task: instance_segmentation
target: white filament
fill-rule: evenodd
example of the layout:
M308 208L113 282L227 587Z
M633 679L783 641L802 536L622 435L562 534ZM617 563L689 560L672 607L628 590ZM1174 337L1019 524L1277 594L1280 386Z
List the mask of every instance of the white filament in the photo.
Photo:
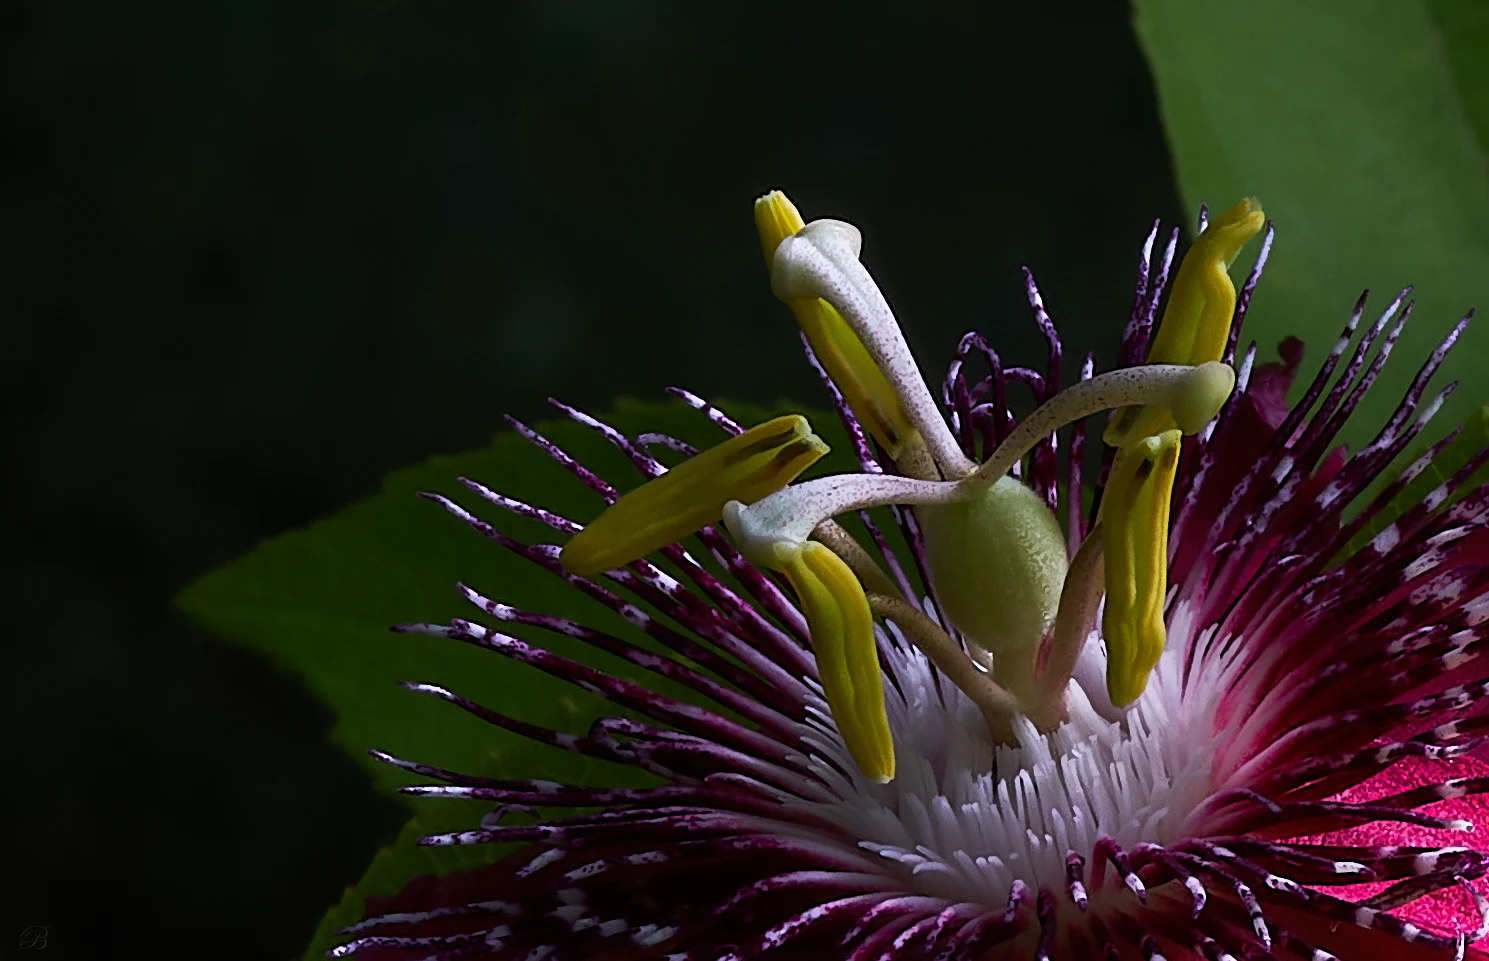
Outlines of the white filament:
M886 686L886 704L896 745L897 776L890 785L875 785L855 773L849 780L839 770L856 771L820 699L804 738L815 753L808 763L839 799L831 802L795 802L831 820L860 839L860 846L900 865L921 893L953 900L997 904L1007 901L1014 880L1064 891L1066 853L1073 851L1091 863L1097 839L1109 834L1125 849L1143 841L1161 844L1179 836L1185 817L1209 794L1210 717L1191 715L1196 702L1182 697L1178 650L1171 646L1163 656L1140 700L1118 721L1093 706L1081 678L1095 678L1102 702L1105 652L1095 631L1068 690L1069 721L1050 735L1041 735L1025 717L1016 719L1017 746L995 746L976 707L891 625L886 662L899 684Z

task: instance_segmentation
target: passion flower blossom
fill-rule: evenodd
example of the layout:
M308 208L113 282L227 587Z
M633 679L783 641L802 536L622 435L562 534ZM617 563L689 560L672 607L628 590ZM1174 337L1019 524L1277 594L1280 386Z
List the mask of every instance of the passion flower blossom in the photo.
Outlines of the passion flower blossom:
M1274 237L1269 224L1239 296L1226 271L1265 220L1251 200L1206 223L1180 266L1158 323L1178 231L1154 265L1157 223L1146 240L1118 369L1097 375L1090 354L1062 391L1064 350L1030 272L1024 282L1049 354L1043 371L1007 365L980 334L964 336L934 394L860 257L859 232L835 220L805 224L780 193L755 206L773 290L790 306L856 453L860 472L795 481L827 448L801 416L745 428L688 391L671 392L719 428L720 445L701 452L657 433L632 437L561 403L558 408L620 449L647 481L626 495L524 424L512 426L595 491L598 517L587 526L462 478L475 497L553 528L558 544L522 544L444 496L426 495L475 529L615 611L671 655L461 586L485 618L397 629L467 642L555 675L627 709L579 734L535 727L432 683L407 685L541 743L647 771L655 786L619 789L465 775L378 753L384 761L441 783L405 789L420 796L479 800L495 808L468 831L423 839L427 845L526 845L483 870L417 879L395 898L376 899L332 955L376 959L978 959L1483 958L1489 904L1473 884L1489 867L1471 832L1489 770L1472 756L1489 724L1477 709L1489 691L1489 487L1464 489L1489 457L1458 431L1423 451L1419 437L1443 399L1425 389L1469 319L1452 328L1373 441L1350 455L1335 437L1377 378L1413 307L1402 290L1360 335L1364 296L1298 403L1286 405L1302 344L1284 342L1281 363L1257 364L1254 344L1237 359L1238 335ZM697 703L674 699L520 640L506 624L567 635L691 690ZM1111 409L1093 507L1081 503L1088 418ZM1035 408L1020 421L1012 410L1028 394Z

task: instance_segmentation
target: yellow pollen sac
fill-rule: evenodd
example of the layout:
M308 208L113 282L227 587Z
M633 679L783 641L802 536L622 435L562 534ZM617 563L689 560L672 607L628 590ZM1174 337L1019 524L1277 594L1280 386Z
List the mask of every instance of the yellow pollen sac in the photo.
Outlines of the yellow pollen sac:
M1266 218L1256 198L1246 198L1215 218L1199 236L1181 262L1147 359L1148 364L1178 364L1197 365L1221 359L1228 339L1236 303L1236 289L1227 271L1243 247L1262 229ZM1104 437L1109 445L1123 446L1132 439L1154 435L1175 426L1172 417L1162 408L1126 408L1115 413Z
M895 756L884 700L883 681L873 629L872 615L863 587L843 560L821 543L808 541L799 546L783 544L776 545L776 566L786 574L804 608L823 689L834 721L856 765L865 776L880 784L891 782L895 774Z
M787 302L813 351L844 395L854 413L892 458L897 458L918 433L904 412L898 397L872 357L844 318L826 301L819 298L804 298ZM773 191L755 200L755 219L767 265L772 266L775 251L783 241L806 226L797 209L781 191Z
M1164 605L1167 588L1167 546L1171 494L1179 458L1181 434L1176 428L1148 438L1119 452L1104 499L1102 529L1106 599L1101 628L1107 649L1107 687L1113 705L1124 708L1140 696L1165 647Z
M620 498L564 546L560 558L567 571L585 576L617 568L722 519L723 506L730 501L754 502L784 487L830 449L813 433L805 417L789 414L761 424L691 458Z
M795 234L805 226L805 222L796 207L782 191L774 190L756 199L754 206L754 216L767 268L771 267L777 247L787 238Z
M1236 292L1228 271L1241 250L1264 226L1265 216L1257 198L1246 198L1218 216L1197 239L1180 264L1169 299L1148 354L1148 363L1198 364L1220 359L1227 341L1235 307Z

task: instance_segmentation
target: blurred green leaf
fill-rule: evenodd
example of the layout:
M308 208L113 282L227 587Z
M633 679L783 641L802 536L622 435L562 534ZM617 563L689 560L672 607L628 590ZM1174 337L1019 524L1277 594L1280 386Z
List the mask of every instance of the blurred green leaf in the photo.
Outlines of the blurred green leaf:
M488 504L456 482L463 475L516 498L586 522L604 506L598 496L526 440L506 432L485 449L432 461L390 474L379 493L303 530L283 535L192 584L176 600L185 612L220 636L272 655L281 666L298 674L338 715L331 738L363 762L385 792L417 779L366 756L369 748L473 774L564 779L579 783L637 783L637 771L548 748L485 723L448 703L402 690L397 680L433 682L521 720L582 734L594 718L617 711L616 706L526 665L457 641L389 633L389 625L410 621L445 623L453 616L480 616L455 591L459 580L492 598L545 614L570 617L656 651L658 646L611 611L573 590L561 579L500 547L415 493L442 492L501 530L532 543L562 543L564 535ZM715 443L725 435L702 414L680 404L621 403L610 422L629 434L658 430L700 446ZM537 424L539 431L624 490L638 484L642 476L597 433L570 420ZM565 636L508 625L503 630L675 696L696 699L696 695ZM813 420L836 450L815 469L842 469L847 455L835 417L818 414ZM770 412L737 406L733 412L747 423L767 418Z
M362 919L367 898L393 896L417 876L428 874L439 875L482 867L500 857L514 846L482 846L422 847L416 844L418 838L444 829L422 816L410 820L391 844L379 850L362 876L322 918L301 961L324 961L326 951L346 939L337 937L335 932Z
M456 616L480 616L454 590L458 580L502 601L546 614L570 617L655 651L659 647L625 621L546 571L496 545L438 507L415 496L419 491L443 492L497 528L530 543L562 543L563 535L487 504L457 482L458 476L473 478L502 493L585 522L604 506L598 496L526 440L504 432L486 448L391 473L380 492L323 521L266 542L249 555L206 575L183 591L176 603L189 615L222 637L269 654L283 668L294 671L336 712L332 739L365 764L380 791L421 780L368 757L369 748L467 773L512 778L538 777L578 783L643 784L647 777L632 769L548 748L480 721L449 703L405 691L396 680L434 682L503 713L560 731L582 734L599 715L625 713L615 705L527 666L460 642L390 633L389 625L406 621L445 622ZM493 848L428 849L413 844L419 835L473 826L483 811L470 802L399 798L420 811L393 844L379 853L363 877L326 916L306 957L320 957L335 930L360 918L365 896L393 894L416 875L480 866L506 851ZM666 433L698 446L714 444L726 436L703 415L680 404L622 403L607 421L632 436L645 430ZM535 425L540 432L624 491L640 482L642 476L599 434L567 419ZM697 703L698 696L568 637L506 625L503 630L541 642L546 648ZM835 415L812 414L814 428L835 448L811 473L848 469L852 457ZM732 404L730 413L747 424L763 421L776 412Z
M1489 5L1480 0L1427 0L1427 10L1440 34L1450 71L1466 117L1476 133L1481 151L1489 152L1489 55Z
M1361 289L1369 287L1377 308L1405 283L1415 284L1419 307L1384 375L1344 433L1354 447L1375 434L1430 350L1469 307L1489 299L1489 6L1477 0L1266 0L1134 0L1137 33L1152 69L1185 203L1223 208L1244 195L1257 194L1278 226L1277 244L1247 321L1246 335L1260 343L1265 360L1281 337L1292 333L1310 342L1310 362L1319 363ZM1463 420L1485 395L1469 376L1489 348L1489 328L1470 329L1438 379L1468 379L1439 416L1437 435Z

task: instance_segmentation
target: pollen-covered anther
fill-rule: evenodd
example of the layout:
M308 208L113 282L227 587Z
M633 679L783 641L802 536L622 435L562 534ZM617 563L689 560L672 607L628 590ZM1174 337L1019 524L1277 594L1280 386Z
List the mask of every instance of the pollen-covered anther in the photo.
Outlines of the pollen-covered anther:
M1236 307L1236 291L1228 271L1241 250L1265 225L1265 216L1256 198L1245 198L1210 222L1181 262L1172 290L1147 357L1147 363L1202 365L1223 358ZM1123 446L1138 438L1155 435L1174 426L1176 421L1186 434L1195 433L1185 426L1179 410L1150 407L1130 407L1115 413L1104 438L1111 446ZM1221 403L1229 396L1231 386L1226 387Z
M1109 482L1102 529L1106 598L1102 619L1102 633L1107 645L1107 686L1112 703L1120 708L1134 702L1141 693L1165 646L1164 604L1167 586L1169 506L1178 463L1181 433L1172 429L1120 451Z
M941 503L961 496L960 485L884 475L835 475L785 488L752 505L733 500L722 508L723 522L737 546L752 563L784 573L801 601L828 706L853 760L866 777L883 784L893 779L895 766L871 612L865 590L847 563L827 546L808 539L822 522L847 511L896 503Z
M798 597L806 615L823 690L834 721L853 760L863 774L875 783L888 783L895 775L895 761L870 606L862 586L844 561L824 545L810 541L800 545L777 544L771 566L786 575Z
M1242 249L1265 225L1265 216L1258 199L1245 198L1214 219L1199 236L1180 264L1169 299L1147 357L1148 363L1184 363L1196 365L1221 358L1228 338L1236 303L1236 292L1228 270Z
M781 190L773 190L755 200L754 207L754 217L767 267L772 263L777 247L787 238L795 234L806 225L795 204Z
M572 574L588 575L619 567L720 520L725 504L734 500L755 501L785 486L829 450L826 444L814 435L805 417L788 415L765 422L687 460L623 496L565 545L560 560Z

